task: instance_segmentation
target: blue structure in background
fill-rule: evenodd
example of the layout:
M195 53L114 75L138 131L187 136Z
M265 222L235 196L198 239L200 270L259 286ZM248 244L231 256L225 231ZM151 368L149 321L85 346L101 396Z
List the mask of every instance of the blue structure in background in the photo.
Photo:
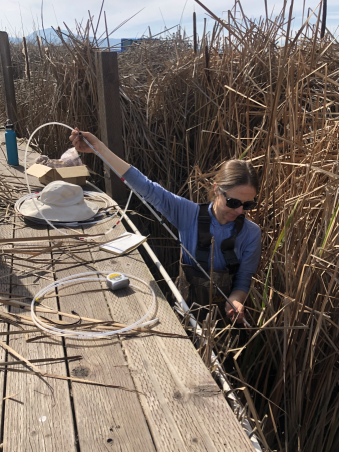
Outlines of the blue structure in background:
M128 50L128 48L134 43L139 44L145 39L143 38L139 38L133 39L135 38L125 38L121 39L121 52Z

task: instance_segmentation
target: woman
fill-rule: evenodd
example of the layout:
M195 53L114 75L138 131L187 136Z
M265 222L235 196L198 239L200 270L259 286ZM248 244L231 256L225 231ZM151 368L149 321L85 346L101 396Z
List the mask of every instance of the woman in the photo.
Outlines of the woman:
M175 195L149 180L135 168L118 157L105 146L98 138L87 132L82 132L83 136L133 188L151 204L178 229L181 242L198 261L203 268L209 272L211 257L211 238L214 237L213 280L229 298L238 311L237 313L229 304L225 303L226 314L232 321L243 322L244 316L244 302L250 287L251 279L257 268L261 251L261 237L260 228L254 223L244 218L243 212L256 206L255 198L258 190L258 177L252 165L248 161L232 160L225 163L218 172L210 195L212 202L208 205L200 205L181 197ZM190 306L194 301L201 305L209 305L209 281L183 250L179 282L179 287ZM70 137L74 147L80 152L94 152L79 136L79 129L74 129Z

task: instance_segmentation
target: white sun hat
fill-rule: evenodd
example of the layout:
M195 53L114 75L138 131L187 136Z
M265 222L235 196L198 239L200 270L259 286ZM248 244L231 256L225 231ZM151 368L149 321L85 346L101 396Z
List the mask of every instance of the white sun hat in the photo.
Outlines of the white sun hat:
M99 206L92 202L85 200L82 188L80 186L62 181L54 181L47 185L41 192L40 197L34 200L30 199L25 200L20 207L20 213L26 217L44 219L39 211L41 211L45 218L51 221L58 222L64 222L85 221L95 216L99 210Z

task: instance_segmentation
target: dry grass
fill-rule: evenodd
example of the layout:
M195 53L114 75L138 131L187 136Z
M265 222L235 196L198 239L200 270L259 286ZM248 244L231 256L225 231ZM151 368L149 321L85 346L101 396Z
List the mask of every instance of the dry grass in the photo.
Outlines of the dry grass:
M213 176L222 162L230 158L246 158L252 160L261 175L260 207L250 215L263 229L263 254L247 301L249 321L254 328L246 332L218 323L205 329L209 336L209 349L213 347L235 387L247 385L255 404L250 416L260 419L268 416L264 431L269 448L283 451L332 452L338 449L339 400L338 377L339 282L337 256L339 245L339 159L338 131L339 44L329 32L320 40L320 21L317 15L293 38L286 24L293 12L283 12L274 19L254 21L231 10L226 23L216 25L212 34L201 36L198 54L194 54L191 42L178 32L167 39L147 40L119 56L124 144L128 161L169 190L198 202L204 201ZM98 134L94 53L95 47L84 34L80 40L70 35L64 46L30 45L31 83L22 73L16 82L20 124L26 134L42 123L53 120L77 125ZM172 275L177 272L178 251L172 241L164 242L164 233L155 222L143 224L153 235L152 245ZM44 130L36 140L50 154L62 152L66 145L65 131ZM18 66L22 65L22 56L12 47L12 54ZM101 172L100 163L92 161L94 172Z

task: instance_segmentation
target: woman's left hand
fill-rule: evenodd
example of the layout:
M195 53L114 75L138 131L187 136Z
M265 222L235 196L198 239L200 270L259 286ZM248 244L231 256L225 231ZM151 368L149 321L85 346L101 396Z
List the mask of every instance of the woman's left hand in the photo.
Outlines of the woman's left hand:
M238 323L243 323L244 321L244 313L245 309L242 303L239 302L235 300L232 300L232 304L234 305L238 312L237 312L232 308L230 304L226 302L226 306L225 309L227 317L229 317L232 322L236 319L237 324Z

